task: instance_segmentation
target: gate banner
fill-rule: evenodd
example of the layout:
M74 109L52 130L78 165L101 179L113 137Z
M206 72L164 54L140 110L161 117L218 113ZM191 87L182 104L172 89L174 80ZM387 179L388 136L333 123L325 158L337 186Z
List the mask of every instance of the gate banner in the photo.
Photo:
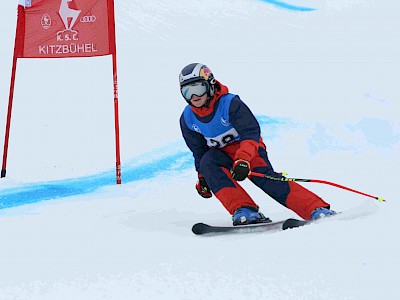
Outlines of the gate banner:
M19 0L16 39L16 56L20 58L53 58L98 56L115 54L115 35L114 0Z

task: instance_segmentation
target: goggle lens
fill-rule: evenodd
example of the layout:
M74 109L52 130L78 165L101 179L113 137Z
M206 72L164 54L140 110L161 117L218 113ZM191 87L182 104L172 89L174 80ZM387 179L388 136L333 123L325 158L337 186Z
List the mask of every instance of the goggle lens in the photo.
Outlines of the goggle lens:
M203 81L204 82L195 82L181 87L181 92L184 98L188 101L190 101L193 95L200 97L207 93L207 83Z

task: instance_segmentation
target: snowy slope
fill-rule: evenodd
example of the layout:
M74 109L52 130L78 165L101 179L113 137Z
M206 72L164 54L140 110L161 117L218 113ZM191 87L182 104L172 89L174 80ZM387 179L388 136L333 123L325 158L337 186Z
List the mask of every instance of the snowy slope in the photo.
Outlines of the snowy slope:
M397 14L400 4L371 0L341 1L287 0L283 1L223 0L183 1L139 1L115 0L117 29L123 185L114 185L114 152L111 59L106 57L88 59L18 60L18 67L7 173L7 178L0 180L0 299L349 299L395 299L400 246L397 212L400 208L396 189L400 150L399 97L400 44L396 35L400 23ZM230 217L215 198L201 199L194 190L196 176L190 155L180 137L178 119L185 105L179 93L177 76L181 68L191 62L204 62L212 69L217 78L243 99L257 115L275 169L289 172L290 176L330 180L387 199L385 203L330 187L311 183L305 185L331 203L333 209L344 212L341 219L286 232L211 237L196 237L189 230L198 221L222 225L230 224ZM14 35L16 0L7 0L0 11L2 45L0 59L0 132L4 132ZM275 220L296 215L277 204L248 182L243 183L265 214Z

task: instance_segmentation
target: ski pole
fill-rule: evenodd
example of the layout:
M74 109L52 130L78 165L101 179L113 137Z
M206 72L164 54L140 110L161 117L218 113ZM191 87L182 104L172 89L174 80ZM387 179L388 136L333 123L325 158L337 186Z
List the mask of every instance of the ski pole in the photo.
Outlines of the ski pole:
M270 176L266 174L254 172L250 172L249 176L264 177L268 179L277 181L294 182L309 182L325 184L329 185L349 191L369 197L377 200L380 202L386 202L386 200L382 197L378 197L361 192L341 185L331 182L323 180L313 179L306 179L296 178L282 177L282 178Z

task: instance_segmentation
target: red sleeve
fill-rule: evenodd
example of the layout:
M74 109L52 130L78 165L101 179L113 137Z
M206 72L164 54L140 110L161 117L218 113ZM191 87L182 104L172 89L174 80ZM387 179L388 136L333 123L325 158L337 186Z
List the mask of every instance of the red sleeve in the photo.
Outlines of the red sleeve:
M232 99L230 107L229 112L230 121L239 134L242 139L239 147L236 151L234 155L234 160L241 159L251 162L253 158L258 155L258 149L260 145L260 138L261 132L259 124L255 117L251 111L244 102L240 100L239 96L236 96Z
M251 162L254 157L258 155L258 149L260 145L259 143L253 140L244 140L240 142L240 146L237 150L234 157L234 160L241 159Z

